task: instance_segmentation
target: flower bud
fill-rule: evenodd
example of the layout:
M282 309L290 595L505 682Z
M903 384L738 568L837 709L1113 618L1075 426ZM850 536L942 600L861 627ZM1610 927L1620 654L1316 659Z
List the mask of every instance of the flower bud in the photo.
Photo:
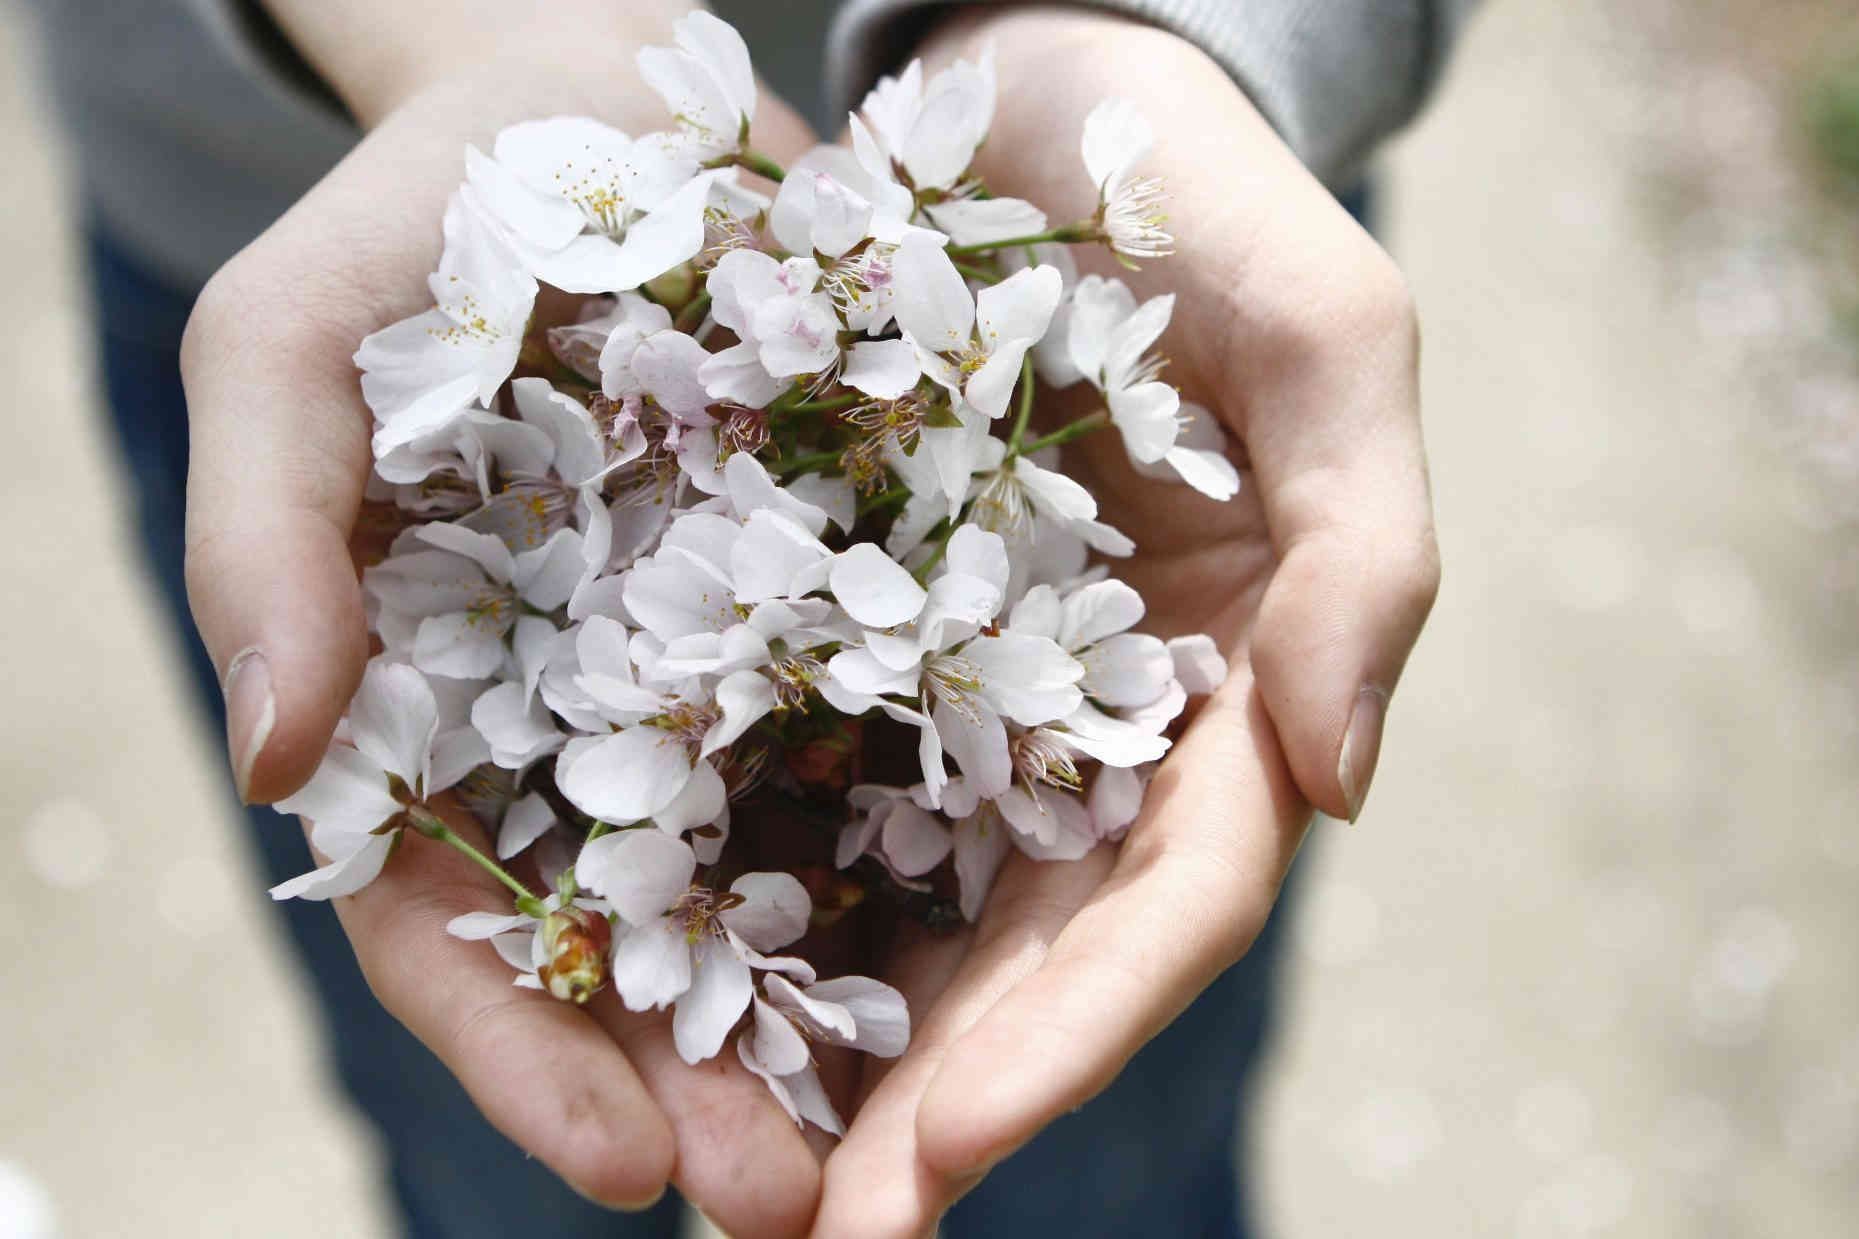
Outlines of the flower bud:
M583 1005L604 986L608 977L608 960L612 942L611 925L603 915L569 904L545 917L540 931L546 959L537 972L550 994L561 1000Z

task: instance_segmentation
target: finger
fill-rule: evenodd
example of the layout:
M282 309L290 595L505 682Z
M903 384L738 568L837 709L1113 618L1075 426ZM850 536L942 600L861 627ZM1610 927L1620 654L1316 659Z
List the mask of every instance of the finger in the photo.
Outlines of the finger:
M621 1049L587 1013L534 990L513 986L513 972L485 942L465 942L446 933L446 922L467 911L508 911L511 897L496 882L444 845L403 831L396 853L373 884L335 904L367 980L382 1004L445 1064L492 1125L583 1195L611 1207L644 1208L661 1196L675 1159L672 1133L654 1100ZM460 834L482 835L460 815L447 814Z
M1101 848L1084 858L1068 863L1035 863L1015 854L1003 868L969 944L946 982L960 944L934 942L919 956L905 956L915 977L887 976L903 989L913 1011L924 1012L905 1054L886 1070L859 1110L839 1148L827 1159L820 1213L813 1233L820 1239L911 1239L931 1232L942 1214L974 1181L966 1171L953 1174L926 1159L919 1145L918 1106L949 1051L1001 998L1038 969L1061 930L1112 868L1113 850ZM941 990L927 1001L923 983Z
M298 205L209 282L190 317L181 358L191 423L186 568L192 610L227 696L229 753L241 795L249 801L272 801L295 790L315 768L360 675L367 651L361 596L347 546L371 462L369 413L362 401L352 355L368 332L425 308L424 276L438 256L438 228L396 221L436 220L456 173L456 147L397 161L390 152L405 144L391 125L371 137ZM379 199L389 186L397 203L394 217L383 219Z
M591 1006L595 1016L625 1052L668 1122L676 1150L674 1180L682 1194L721 1230L737 1239L774 1239L806 1233L820 1196L820 1163L813 1149L761 1080L742 1066L731 1038L716 1057L696 1065L687 1064L675 1049L669 1013L628 1013L611 993L599 996Z
M1013 1152L1048 1123L1099 1093L1133 1055L1246 950L1265 921L1309 816L1281 761L1262 704L1243 675L1236 675L1205 707L1159 774L1111 876L1065 926L1041 966L993 1005L977 1025L949 1047L917 1110L916 1135L924 1162L949 1179L978 1174Z

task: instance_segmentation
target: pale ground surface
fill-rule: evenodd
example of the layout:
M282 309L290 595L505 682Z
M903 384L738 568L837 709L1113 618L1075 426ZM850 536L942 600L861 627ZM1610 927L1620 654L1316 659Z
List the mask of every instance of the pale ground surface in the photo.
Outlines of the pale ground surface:
M1512 0L1478 27L1442 106L1397 152L1390 224L1427 320L1429 418L1447 587L1400 699L1369 814L1357 829L1326 826L1299 916L1299 965L1257 1166L1277 1235L1843 1236L1859 1215L1859 900L1852 538L1821 512L1822 481L1769 447L1776 407L1740 382L1709 299L1658 252L1634 168L1660 112L1605 0ZM44 129L11 68L19 33L0 25L1 348L8 348L9 479L0 503L12 619L0 648L0 750L10 794L0 812L7 1012L0 1031L0 1236L363 1236L382 1233L364 1135L322 1085L303 1007L223 809L217 752L180 720L186 700L107 501L110 464L91 420L82 309Z

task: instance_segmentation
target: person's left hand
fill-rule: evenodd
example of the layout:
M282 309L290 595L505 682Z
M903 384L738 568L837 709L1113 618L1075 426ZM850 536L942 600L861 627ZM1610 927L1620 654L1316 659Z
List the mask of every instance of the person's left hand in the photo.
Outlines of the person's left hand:
M1070 863L1034 863L1015 853L1003 868L978 924L952 935L913 934L893 950L879 974L906 993L917 1024L904 1057L866 1069L848 1136L828 1160L816 1236L919 1236L990 1167L1107 1085L1128 1060L1248 948L1264 923L1314 807L1355 819L1377 760L1384 708L1436 593L1439 571L1419 428L1415 316L1402 279L1386 256L1295 158L1221 70L1195 47L1156 29L1077 10L1015 9L945 30L927 60L995 41L1001 93L993 129L977 163L992 191L1031 198L1056 222L1090 217L1096 201L1075 146L1085 114L1103 97L1131 97L1158 128L1156 152L1139 170L1166 178L1178 254L1127 277L1139 296L1176 291L1175 328L1162 342L1170 378L1219 417L1245 470L1242 492L1224 506L1133 473L1113 432L1076 442L1065 467L1092 488L1104 518L1136 539L1138 556L1112 566L1148 599L1151 632L1210 631L1229 655L1230 678L1202 708L1161 769L1127 841Z

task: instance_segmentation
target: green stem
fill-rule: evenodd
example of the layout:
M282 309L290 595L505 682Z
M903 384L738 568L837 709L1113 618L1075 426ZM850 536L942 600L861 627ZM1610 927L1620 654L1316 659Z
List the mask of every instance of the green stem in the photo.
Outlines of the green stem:
M1018 454L1027 455L1051 446L1060 445L1110 425L1107 413L1103 409L1076 420L1028 443L1021 445Z
M405 811L413 830L425 837L446 843L491 875L514 893L518 909L528 915L539 917L545 915L542 902L503 867L458 835L441 819L423 804L412 804Z
M784 461L776 461L774 471L784 476L810 471L825 466L838 464L842 453L835 451L823 451L796 456Z
M998 283L1004 278L1001 274L973 265L955 261L954 265L958 272L967 277L981 281L991 285Z
M893 485L884 490L860 500L856 513L861 516L906 504L912 496L912 492L906 487L899 485Z
M1006 454L1008 461L1016 457L1022 452L1022 441L1029 423L1032 410L1035 386L1032 355L1030 351L1024 355L1021 369L1019 398L1015 421L1012 427Z
M679 331L688 334L694 331L704 320L712 301L711 295L706 290L693 298L679 313L674 322L674 328Z
M1030 246L1047 242L1074 243L1097 240L1097 232L1094 223L1084 222L1047 230L1042 233L1013 237L1000 240L948 247L946 251L952 259L973 255L991 253L1020 246Z
M782 166L766 155L745 147L731 161L746 170L778 183L785 179L785 171Z
M844 395L817 400L802 401L789 406L783 412L790 413L829 412L854 406L868 399L863 393L855 392Z

